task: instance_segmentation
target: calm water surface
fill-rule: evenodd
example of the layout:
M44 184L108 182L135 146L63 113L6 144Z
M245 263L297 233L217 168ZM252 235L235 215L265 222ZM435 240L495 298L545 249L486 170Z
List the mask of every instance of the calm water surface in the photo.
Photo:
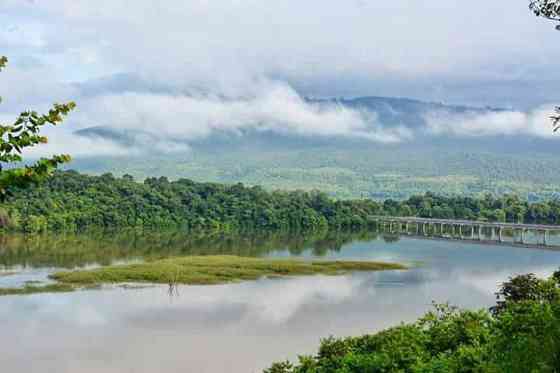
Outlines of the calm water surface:
M190 237L183 234L49 237L29 239L18 236L3 237L0 243L0 287L15 286L31 280L44 280L49 272L63 268L85 267L174 255L231 253L254 256L295 256L339 259L387 261L422 265L409 271L361 273L337 277L318 276L276 280L264 279L232 285L206 286L181 286L177 294L170 296L166 287L154 286L135 289L109 288L65 294L46 294L16 297L0 297L0 322L3 337L0 341L2 370L8 372L74 373L97 372L259 372L273 361L293 359L299 354L315 352L321 337L359 335L415 319L431 307L431 302L450 302L458 306L478 308L492 304L497 286L510 275L531 272L547 276L560 266L560 252L507 246L487 246L458 242L380 237L372 233L358 236L340 235L307 238L274 236L262 237Z

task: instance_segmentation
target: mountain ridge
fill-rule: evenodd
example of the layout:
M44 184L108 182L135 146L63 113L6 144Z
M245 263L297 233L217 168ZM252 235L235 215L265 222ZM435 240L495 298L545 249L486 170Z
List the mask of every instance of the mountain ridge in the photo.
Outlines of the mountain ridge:
M424 102L420 100L372 96L349 99L305 99L309 104L325 107L340 105L355 110L368 110L377 114L376 119L385 127L405 126L413 131L414 137L408 142L383 144L372 142L367 139L338 136L314 136L260 129L216 130L206 137L193 139L167 138L140 130L122 129L117 126L94 126L77 131L78 136L108 140L130 149L142 149L127 156L78 159L70 166L81 171L100 174L108 170L117 174L129 173L138 178L157 176L229 183L241 182L252 185L261 185L269 189L320 189L340 198L370 197L378 199L389 198L406 198L412 194L432 191L447 194L494 194L515 193L534 199L555 196L560 190L560 162L555 156L558 148L556 140L521 135L515 136L481 136L463 137L422 133L426 126L424 114L434 110L441 110L459 115L466 113L499 113L507 109L473 107ZM158 153L151 144L162 140L185 146L183 151L168 153Z

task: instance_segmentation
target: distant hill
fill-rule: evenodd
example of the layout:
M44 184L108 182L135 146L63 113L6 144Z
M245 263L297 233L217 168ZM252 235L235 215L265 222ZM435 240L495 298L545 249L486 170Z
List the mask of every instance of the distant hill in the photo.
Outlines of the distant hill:
M498 136L463 138L443 135L434 136L421 130L426 128L426 113L443 112L454 114L497 113L505 110L497 108L477 108L425 102L402 98L362 97L351 99L306 99L308 103L324 107L336 105L375 114L377 121L385 127L404 126L414 131L414 140L398 144L380 144L357 138L300 135L259 130L217 131L208 137L190 141L165 139L185 146L187 150L168 154L153 153L149 155L133 153L128 157L79 158L69 167L96 174L110 172L120 175L127 173L139 178L153 176L233 183L259 184L271 189L321 189L337 197L406 198L412 194L432 191L437 193L478 195L486 192L498 194L513 192L530 199L548 198L560 191L560 160L557 160L558 146L556 141L522 136ZM116 126L94 126L75 132L80 136L110 140L124 147L148 148L152 142L161 140L146 132L120 129Z
M455 114L496 112L504 111L504 109L493 108L489 107L483 108L453 105L447 105L442 103L428 102L405 98L379 97L374 97L370 97L324 99L307 99L308 102L323 105L340 105L349 108L368 111L376 113L380 122L387 126L396 125L404 125L411 128L418 128L426 125L425 115L434 112L443 111Z

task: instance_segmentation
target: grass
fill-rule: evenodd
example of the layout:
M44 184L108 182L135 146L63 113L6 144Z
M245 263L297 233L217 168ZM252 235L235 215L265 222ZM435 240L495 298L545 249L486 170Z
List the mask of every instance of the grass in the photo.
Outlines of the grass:
M41 293L52 293L71 292L75 290L75 286L68 284L57 283L55 284L50 284L43 286L38 286L26 284L24 287L16 288L0 288L0 296L17 295L25 295Z
M307 261L297 260L252 258L233 256L190 256L192 257L169 258L137 264L110 266L89 270L70 271L53 273L50 277L62 284L77 286L100 284L133 282L142 283L164 283L198 285L220 284L258 279L262 277L279 277L322 274L327 275L339 275L356 271L402 270L407 268L403 265L388 263L360 261Z

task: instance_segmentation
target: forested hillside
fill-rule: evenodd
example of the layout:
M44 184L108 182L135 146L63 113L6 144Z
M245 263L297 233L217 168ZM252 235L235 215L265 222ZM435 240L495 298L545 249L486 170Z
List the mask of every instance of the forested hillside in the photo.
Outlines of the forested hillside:
M4 228L29 232L52 230L76 231L91 228L148 227L181 227L192 229L237 230L241 229L280 230L358 229L373 225L376 215L416 216L442 218L477 219L495 221L517 221L560 224L560 201L556 200L532 204L515 196L508 195L497 198L449 197L426 194L412 197L404 201L388 200L377 202L371 199L351 200L335 200L320 192L284 191L266 191L259 187L248 187L241 184L226 185L210 183L199 183L184 179L173 181L163 178L148 178L143 183L135 182L131 176L117 178L110 174L99 176L90 176L71 171L57 173L43 184L24 189L11 189L11 196L2 206L0 213L0 223Z
M131 174L137 179L165 176L173 180L184 178L202 182L238 183L261 186L268 190L321 190L336 198L403 199L430 191L438 194L480 196L489 193L500 195L514 193L532 201L549 198L560 192L560 162L555 155L558 147L556 140L520 134L479 136L472 133L463 136L450 133L434 133L428 119L437 114L450 118L441 122L452 127L463 118L498 114L505 111L498 109L455 106L400 98L363 97L352 99L307 100L310 105L331 108L336 107L363 113L372 127L379 126L386 129L405 129L409 135L399 143L372 142L360 137L311 135L278 130L242 128L234 130L214 129L205 136L196 138L163 138L160 134L134 128L121 128L118 123L102 126L93 126L77 131L76 135L93 141L102 140L116 144L123 152L117 156L76 157L70 168L97 175L108 172L118 175ZM493 123L482 119L483 124L491 134ZM159 153L154 145L175 150Z
M558 195L560 182L560 160L546 154L533 153L525 155L507 154L485 151L472 151L459 146L453 150L449 149L379 146L359 144L353 148L315 147L278 149L273 147L257 149L254 144L236 149L227 149L216 147L212 150L193 150L181 155L173 155L141 157L110 157L91 159L78 159L69 166L83 172L100 175L105 172L111 172L117 175L129 174L140 180L156 175L163 175L172 180L187 178L198 182L238 183L261 186L267 190L320 190L336 198L348 199L368 197L378 200L391 199L403 199L430 191L438 194L480 196L489 193L500 195L513 193L532 201L550 198Z

